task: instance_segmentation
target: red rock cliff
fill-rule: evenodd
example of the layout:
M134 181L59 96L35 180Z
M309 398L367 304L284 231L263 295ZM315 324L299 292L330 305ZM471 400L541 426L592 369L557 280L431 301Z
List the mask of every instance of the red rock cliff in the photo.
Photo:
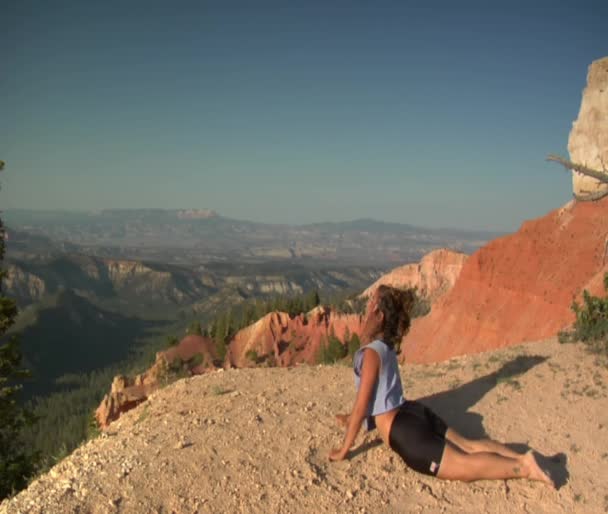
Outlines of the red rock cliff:
M271 312L253 324L239 331L231 341L226 358L226 365L238 367L247 367L255 364L251 356L256 355L262 360L270 360L279 366L287 366L305 362L311 364L316 362L316 358L321 344L325 344L329 335L333 334L343 342L348 334L360 333L361 317L357 315L343 315L332 313L330 309L319 307L306 316L302 315L291 318L287 313L279 312Z
M417 362L429 362L447 359L454 356L484 351L526 341L539 340L553 335L574 321L571 303L586 287L593 294L603 293L602 277L607 268L606 245L608 241L608 198L595 202L571 202L539 219L525 222L517 233L494 240L474 253L466 262L453 288L434 305L430 314L415 321L408 335L404 337L402 359Z

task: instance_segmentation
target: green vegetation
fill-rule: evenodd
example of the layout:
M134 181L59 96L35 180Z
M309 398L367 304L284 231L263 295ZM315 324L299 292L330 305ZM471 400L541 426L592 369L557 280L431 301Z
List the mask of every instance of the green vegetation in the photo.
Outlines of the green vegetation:
M78 374L72 373L61 376L56 382L64 385L63 389L46 395L33 397L26 405L39 420L36 424L26 428L23 432L25 444L41 454L41 462L37 471L44 472L66 455L70 453L84 441L94 436L97 431L97 425L92 419L92 414L108 391L115 375L122 374L132 376L142 372L149 367L156 353L164 347L166 339L162 336L155 336L142 341L132 349L127 358L104 368ZM174 375L166 378L167 383L183 375L181 364L178 369L170 371Z
M212 389L212 394L215 396L219 396L227 394L231 392L232 392L232 390L223 388L222 386L218 385L214 385Z
M316 358L316 362L322 364L331 364L345 360L348 355L348 363L352 362L353 356L360 347L360 340L358 334L354 333L351 335L349 331L346 331L343 342L338 338L332 330L326 340L326 341L321 344Z
M197 319L195 322L194 320L186 332L190 335L196 335L201 336L202 334L202 330L200 322Z
M419 296L416 288L413 289L415 299L411 314L411 319L424 316L430 312L431 308L429 300Z
M35 419L31 412L21 406L18 402L18 396L21 389L23 380L29 376L29 372L21 366L22 357L18 339L16 335L6 336L7 330L14 324L17 311L15 301L2 295L1 282L6 275L5 269L0 269L0 500L26 486L29 478L33 474L38 455L24 442L22 436L24 428L33 424ZM5 247L4 239L5 233L4 225L0 219L0 265L4 259ZM0 160L0 171L4 166L4 162Z
M586 289L583 293L583 305L579 305L575 300L572 305L572 309L575 313L576 319L571 331L566 331L558 333L558 340L562 343L580 341L586 344L590 350L603 356L608 358L608 295L601 297L592 296ZM604 289L608 294L608 272L604 276Z
M203 334L214 340L218 364L224 361L226 355L228 343L237 332L269 313L277 311L286 312L293 317L308 312L320 304L320 298L317 289L306 294L294 296L277 295L265 300L257 299L227 309L210 320ZM258 357L251 361L258 362Z
M138 418L134 424L138 424L142 422L149 417L149 402L146 402Z
M206 362L205 356L201 353L198 353L193 356L187 361L188 368L194 368L202 364L205 364Z
M352 294L348 294L340 293L328 298L327 304L331 305L336 312L343 314L357 314L362 315L365 311L368 299L367 297L361 297L358 293Z
M259 360L259 358L258 353L254 350L248 350L245 355L246 355L246 358L254 364L257 364Z
M323 364L332 364L346 357L348 350L348 346L344 344L337 338L333 332L331 332L326 341L321 344L317 357L317 362Z
M347 339L348 355L352 358L361 345L361 342L359 336L355 333L353 333L351 337Z

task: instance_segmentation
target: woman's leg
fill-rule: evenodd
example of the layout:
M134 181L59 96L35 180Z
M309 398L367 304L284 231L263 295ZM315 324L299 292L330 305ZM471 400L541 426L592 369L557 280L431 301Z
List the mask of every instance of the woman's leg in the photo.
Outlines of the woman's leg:
M522 478L543 482L554 487L552 480L540 469L531 451L513 458L490 452L467 453L456 446L447 439L446 444L437 475L438 478L450 480L459 480L468 482L478 480Z
M522 455L512 450L503 444L493 440L489 439L472 440L464 437L452 428L449 427L444 437L462 450L467 453L472 453L489 452L516 459L521 457Z

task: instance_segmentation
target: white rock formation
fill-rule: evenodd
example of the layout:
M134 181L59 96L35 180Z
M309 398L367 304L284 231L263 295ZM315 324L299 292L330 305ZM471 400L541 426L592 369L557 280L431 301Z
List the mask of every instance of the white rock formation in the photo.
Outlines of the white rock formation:
M571 161L599 171L605 170L608 175L608 56L593 62L589 67L586 87L583 92L581 105L578 117L574 124L569 136L568 147ZM608 193L608 184L600 182L596 179L573 171L573 191L576 196L581 199L603 193Z

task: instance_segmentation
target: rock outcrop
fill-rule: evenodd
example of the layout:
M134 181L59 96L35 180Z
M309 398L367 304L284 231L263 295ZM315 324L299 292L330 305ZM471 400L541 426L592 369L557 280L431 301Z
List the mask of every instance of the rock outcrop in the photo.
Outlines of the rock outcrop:
M20 303L32 303L40 300L47 293L45 281L35 274L27 271L10 263L7 269L7 274L4 278L3 282L3 286L10 296L17 298Z
M580 296L585 287L593 294L603 294L602 276L608 269L607 245L608 241L608 198L594 202L571 202L539 219L525 222L517 233L494 240L473 254L466 262L453 288L436 302L429 316L415 320L409 333L404 339L402 356L406 361L431 362L553 336L559 331L573 322L572 301Z
M122 414L135 407L140 403L146 400L151 393L166 383L170 371L188 376L200 374L215 368L215 363L217 356L214 342L210 338L194 335L188 335L177 345L157 354L154 364L145 372L132 379L123 375L116 376L113 381L110 393L105 395L95 414L96 419L101 428L105 428Z
M419 263L409 264L396 268L383 276L363 292L362 296L370 297L380 285L384 284L399 288L416 288L419 295L428 300L431 304L452 288L468 256L465 254L444 248L432 251L425 255Z
M569 138L568 145L571 161L584 165L595 170L608 172L608 57L594 61L590 66L587 79L587 85L583 92L582 100L579 114L577 119L574 123ZM576 196L582 199L608 193L608 184L600 182L596 179L573 171L573 191Z
M329 308L319 307L308 314L291 317L285 312L271 312L253 324L239 331L231 341L226 358L226 365L234 367L248 367L264 362L269 362L278 366L289 366L301 363L315 364L321 344L325 344L331 334L343 342L353 334L360 334L361 320L360 315L342 315L333 313Z

